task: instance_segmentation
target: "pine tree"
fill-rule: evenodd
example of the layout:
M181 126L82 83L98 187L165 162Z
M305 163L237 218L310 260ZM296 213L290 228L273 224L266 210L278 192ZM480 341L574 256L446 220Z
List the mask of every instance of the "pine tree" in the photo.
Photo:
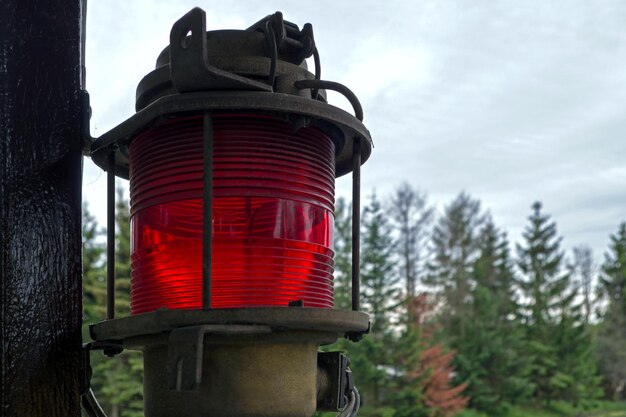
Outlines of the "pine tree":
M598 332L596 354L599 364L600 372L603 378L603 386L606 397L614 401L623 401L626 397L626 316L623 311L614 304L610 304L599 326Z
M394 244L391 234L391 230L386 214L383 210L380 202L374 192L369 203L365 208L362 216L361 277L361 298L364 310L370 314L372 324L371 335L380 338L386 330L397 307L399 298L398 279L394 272L394 265L392 259L394 248Z
M405 182L395 190L389 205L389 212L398 237L397 246L397 251L400 264L400 274L403 278L405 285L405 299L413 299L416 295L416 290L420 275L425 271L427 240L430 234L430 226L433 216L433 209L427 205L426 195L413 188Z
M610 241L609 252L605 254L605 259L602 268L602 273L600 277L599 288L601 294L612 304L618 305L626 315L626 222L622 222L619 226L617 233L611 236Z
M530 395L532 387L528 380L528 376L530 363L522 350L524 341L521 326L513 319L516 308L515 294L513 284L514 280L507 237L497 229L490 218L481 230L478 241L480 255L473 266L473 280L476 284L472 290L471 307L465 335L454 339L452 345L458 352L455 361L457 373L457 381L465 381L469 385L464 393L470 397L470 404L474 408L496 414L507 404L522 401Z
M361 251L361 293L362 309L370 315L371 325L371 332L369 336L349 349L355 371L355 376L358 380L364 402L375 408L383 405L388 394L391 378L388 369L394 365L389 347L395 343L394 336L390 326L398 305L399 295L392 257L394 248L389 223L380 203L374 192L368 205L364 208L362 216Z
M413 354L416 359L408 363L413 365L404 376L408 383L404 390L414 388L410 391L414 396L414 401L420 400L421 404L413 403L413 408L418 416L422 412L429 417L448 417L454 415L465 408L468 402L468 398L461 395L466 388L466 383L454 384L453 379L455 372L453 362L456 354L455 350L447 351L443 345L436 340L436 325L430 321L434 308L434 304L427 293L422 293L411 300L409 306L412 311L409 316L413 318L413 330L407 329L407 340L415 339L418 334L419 346L414 348ZM405 408L405 412L397 415L410 415Z
M557 398L575 401L594 396L597 383L594 379L594 368L589 354L591 339L582 322L579 305L574 302L577 292L571 283L571 276L564 272L563 253L560 249L561 238L557 234L556 224L541 212L541 203L535 202L532 207L533 211L523 235L525 243L517 246L518 258L517 264L523 277L519 281L523 302L520 309L520 314L526 328L527 346L527 354L532 360L530 379L535 388L534 397L537 406ZM579 384L581 380L590 385L582 390ZM570 344L574 342L577 344L574 350Z
M139 352L125 352L113 358L106 358L99 352L93 352L91 361L93 370L92 386L102 406L110 417L139 417L143 415L142 359ZM104 248L95 239L99 232L95 219L85 209L84 214L84 297L86 325L104 319L106 312L106 272L102 257ZM128 211L128 202L123 196L123 189L118 189L116 212L116 318L130 315L130 219Z
M336 203L335 208L334 239L334 250L335 254L334 259L334 300L335 308L344 309L351 309L351 303L352 250L352 239L351 205L347 203L344 198L339 198Z
M478 231L484 220L481 211L479 201L462 192L446 209L434 228L431 245L433 250L432 258L428 265L428 274L424 282L438 292L442 299L443 303L440 317L446 333L451 337L464 336L467 322L469 302L473 285L472 276L472 268L479 254L478 247Z
M609 251L605 255L605 260L602 266L598 291L608 302L606 312L600 325L597 350L601 372L604 377L605 390L609 398L620 400L626 397L626 344L626 221L619 225L617 233L610 237Z
M104 254L106 249L105 244L98 239L105 233L99 227L95 217L89 211L88 204L84 202L82 213L82 232L83 254L83 304L84 308L83 319L83 334L85 339L88 335L88 325L106 318L106 275Z
M415 312L412 311L404 320L407 321L406 326L396 345L394 354L396 358L396 378L392 403L395 410L394 417L429 417L429 408L425 403L423 382L424 384L424 378L422 372L422 362L421 358L424 344L422 340L419 326L414 317ZM410 306L412 303L406 303Z

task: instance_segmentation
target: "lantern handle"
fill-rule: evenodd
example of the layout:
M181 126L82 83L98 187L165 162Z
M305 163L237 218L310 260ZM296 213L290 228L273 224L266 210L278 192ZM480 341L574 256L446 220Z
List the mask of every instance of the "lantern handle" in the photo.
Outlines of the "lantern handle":
M337 82L313 79L306 80L299 80L295 82L295 87L300 90L305 89L311 89L315 90L324 89L335 91L343 95L351 104L354 110L355 116L359 121L363 121L363 109L357 97L349 88L342 84Z

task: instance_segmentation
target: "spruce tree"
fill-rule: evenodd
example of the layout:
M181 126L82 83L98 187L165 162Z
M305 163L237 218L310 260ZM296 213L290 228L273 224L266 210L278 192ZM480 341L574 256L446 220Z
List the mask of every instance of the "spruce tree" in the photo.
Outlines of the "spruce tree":
M441 297L443 301L440 318L446 333L452 338L464 335L467 322L469 302L473 283L472 271L474 263L479 255L478 238L479 227L484 223L479 201L473 199L465 193L460 193L455 199L445 210L444 214L439 218L434 228L431 242L432 252L431 260L428 265L428 274L424 282L434 289Z
M389 211L392 222L397 235L397 252L399 263L399 275L403 277L405 289L405 297L408 301L416 296L416 291L420 276L424 273L427 256L427 241L430 235L430 226L433 216L433 209L428 206L426 196L406 183L402 183L395 191L389 203Z
M388 329L390 322L399 302L398 278L395 272L393 260L394 243L391 233L391 229L387 215L383 210L382 205L374 192L369 203L365 208L362 215L361 250L361 298L364 310L369 313L372 323L371 334L379 339Z
M465 392L470 398L470 404L474 408L493 413L499 411L508 404L522 401L531 394L528 376L530 363L523 353L523 338L522 329L514 318L516 303L512 266L509 254L509 245L505 234L499 231L490 218L481 230L478 240L480 254L473 267L473 280L475 284L472 290L471 307L468 312L470 319L467 324L467 331L464 336L453 339L453 346L458 352L455 362L458 382L462 381L468 384Z
M517 245L518 259L517 263L522 278L518 281L522 296L521 307L519 313L526 329L527 345L527 356L532 358L530 379L535 388L534 395L536 405L540 406L555 399L577 401L595 396L597 383L594 366L590 355L591 339L582 321L580 305L575 303L577 294L576 288L571 284L571 276L564 271L564 255L560 248L561 239L558 235L556 224L546 215L541 212L541 203L537 202L532 205L532 213L529 217L529 223L523 234L524 245ZM584 390L578 382L582 381L590 385ZM576 347L572 348L571 343L576 343Z
M334 302L335 308L344 309L351 309L351 304L352 247L352 239L351 204L347 203L344 198L339 198L336 203L335 208L334 237Z
M125 352L113 358L105 358L101 352L93 352L91 361L93 370L92 386L103 408L110 417L141 417L143 413L142 359L140 352ZM84 281L85 325L104 319L106 312L106 271L102 256L103 246L93 238L100 232L94 219L85 209L84 214ZM130 314L130 218L128 211L128 201L124 198L122 189L118 189L118 195L116 209L116 317L123 317Z
M617 233L610 236L610 243L609 250L605 255L605 259L602 266L599 287L600 293L609 301L610 305L616 304L626 315L626 221L619 225Z
M598 344L597 350L601 372L604 377L604 386L609 399L620 400L626 398L626 335L626 222L622 222L619 226L617 232L610 237L610 246L601 269L598 291L608 303L601 323L599 327Z
M82 232L83 254L83 336L86 340L88 336L88 325L104 319L106 316L106 277L105 260L104 256L106 248L104 242L100 240L104 232L99 226L96 219L89 211L88 204L84 202L82 213Z
M406 416L448 417L455 415L467 405L468 399L464 394L466 383L455 384L453 380L456 370L453 365L456 352L452 350L448 350L437 339L436 333L437 324L431 321L435 304L429 294L423 292L410 300L409 305L412 323L407 323L407 328L402 337L399 344L401 355L398 362L402 365L401 372L404 382L401 386L394 404L396 411L393 417Z
M350 355L361 390L364 403L374 407L382 406L388 396L391 378L387 370L394 365L390 347L394 345L395 339L390 325L394 318L399 301L398 280L394 273L394 265L392 261L393 249L393 242L387 217L374 192L369 203L363 210L361 226L361 295L362 309L370 315L371 325L371 333L365 339L349 348Z

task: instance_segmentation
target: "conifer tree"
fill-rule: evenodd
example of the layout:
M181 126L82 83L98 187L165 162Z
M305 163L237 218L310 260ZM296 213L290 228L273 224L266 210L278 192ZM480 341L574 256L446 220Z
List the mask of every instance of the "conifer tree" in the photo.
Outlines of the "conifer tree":
M125 352L113 358L106 358L99 352L93 352L91 361L93 370L92 386L102 406L110 417L141 417L143 413L142 359L139 352ZM85 325L104 319L106 311L106 271L102 259L103 246L93 239L100 232L94 219L85 209L84 214L84 275ZM116 212L116 317L122 317L130 314L130 218L128 211L128 201L124 198L122 189L118 189Z
M451 337L463 336L467 322L468 302L471 296L471 290L473 285L472 268L478 256L478 233L483 220L479 201L473 199L465 193L460 193L446 209L434 228L431 243L433 252L428 267L428 274L424 283L430 286L441 296L443 303L440 317L446 333Z
M597 349L601 372L604 377L604 386L609 399L620 400L626 398L626 345L626 222L622 222L619 226L617 232L610 237L609 251L605 255L605 259L601 269L598 292L608 301L606 312L600 325Z
M436 324L430 321L433 314L434 304L427 293L423 293L410 300L409 307L412 311L410 316L414 322L408 327L404 342L413 342L407 346L413 346L413 357L406 355L406 364L411 366L406 368L405 376L406 384L400 392L404 400L396 415L402 416L423 415L430 417L448 417L454 415L466 407L469 399L462 394L466 387L466 383L454 384L453 379L455 372L453 363L456 352L452 350L446 351L443 345L436 340ZM415 346L416 335L419 346Z
M389 213L398 237L396 246L399 260L399 275L403 277L405 289L405 296L407 300L415 297L419 278L424 272L427 256L426 251L433 214L433 209L427 205L426 195L413 188L408 183L404 183L395 190L389 205Z
M570 275L564 271L563 253L560 248L561 239L557 233L556 223L541 212L541 203L537 202L532 205L532 213L529 217L529 224L523 233L524 245L517 245L518 259L517 265L521 273L519 284L523 300L519 312L526 328L527 346L527 354L532 360L530 379L535 388L534 395L537 406L558 398L576 401L594 396L597 385L589 352L591 344L589 335L584 327L580 313L580 305L575 303L576 289L572 286ZM583 390L579 384L582 379L590 386ZM572 349L570 343L577 343L576 349Z
M457 381L466 381L468 386L465 392L470 398L470 404L474 408L493 413L498 411L508 403L521 402L530 395L532 386L528 380L530 362L522 350L524 341L521 326L513 319L516 308L516 297L514 291L514 276L510 259L508 241L504 233L500 232L489 218L481 230L478 241L480 254L473 267L473 280L475 284L472 290L471 307L468 313L470 318L465 336L453 339L453 346L458 352L455 362Z
M343 198L339 198L336 203L335 208L334 237L334 300L335 308L346 309L351 309L351 275L352 261L351 257L352 253L352 238L351 205Z
M106 318L106 276L104 255L106 248L104 242L98 240L103 234L95 218L89 211L88 204L84 202L82 212L82 233L83 255L83 305L84 309L83 316L83 337L85 340L88 336L88 325Z
M394 273L394 265L392 261L393 242L388 221L381 204L374 193L362 213L361 252L361 295L362 309L370 315L371 325L371 333L365 339L349 348L352 363L354 364L355 376L359 381L364 403L375 408L383 405L390 389L391 377L386 369L394 365L390 347L394 345L394 336L390 326L399 302L398 280Z
M602 268L602 273L600 277L599 288L601 294L608 300L611 305L615 303L626 315L626 222L623 222L619 225L617 233L611 236L609 250L605 255L605 259Z
M365 208L362 215L361 276L361 298L364 310L370 314L372 325L371 334L379 339L386 331L398 304L399 296L398 279L395 273L392 257L395 249L387 214L383 211L382 205L374 192L369 203Z

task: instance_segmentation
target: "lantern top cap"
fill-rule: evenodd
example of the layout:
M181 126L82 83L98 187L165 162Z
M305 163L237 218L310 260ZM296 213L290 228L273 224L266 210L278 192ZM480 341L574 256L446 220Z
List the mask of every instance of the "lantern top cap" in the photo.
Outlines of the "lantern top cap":
M293 88L294 81L319 78L319 57L317 56L312 26L306 23L301 31L296 24L283 20L281 11L267 16L245 30L224 30L206 31L206 16L202 9L194 8L174 24L170 36L170 44L164 48L157 59L156 68L142 79L138 85L136 97L136 111L140 110L155 100L167 94L198 91L233 90L268 91L311 97L311 91ZM316 55L316 74L309 73L305 59ZM322 90L322 97L325 101L325 94Z
M194 8L175 23L170 31L170 44L158 56L156 68L144 77L137 86L136 101L137 113L92 142L90 155L93 161L105 170L109 169L109 153L115 149L114 165L116 176L129 178L128 145L142 131L156 126L165 119L185 114L195 114L208 112L249 113L265 114L287 121L296 129L311 125L318 127L334 141L336 150L335 161L337 178L353 170L354 142L359 141L360 164L367 162L373 147L371 135L362 122L363 112L357 97L346 87L338 83L320 79L321 67L311 24L305 24L301 30L294 24L283 20L281 12L267 16L245 30L230 30L206 31L206 14L202 9ZM354 115L327 103L325 90L334 90L345 96L354 108ZM312 56L315 63L314 74L308 70L305 59Z

